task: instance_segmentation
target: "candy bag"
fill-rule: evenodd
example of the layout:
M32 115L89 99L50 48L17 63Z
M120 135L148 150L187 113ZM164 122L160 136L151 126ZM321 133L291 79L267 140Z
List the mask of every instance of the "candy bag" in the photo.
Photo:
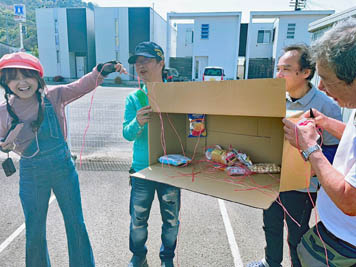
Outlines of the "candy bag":
M226 170L228 174L228 175L233 176L243 176L250 175L251 173L251 172L247 167L237 166L229 166L231 167L227 167Z
M188 116L190 124L190 128L189 137L206 137L207 135L205 124L205 115L203 114L188 114Z

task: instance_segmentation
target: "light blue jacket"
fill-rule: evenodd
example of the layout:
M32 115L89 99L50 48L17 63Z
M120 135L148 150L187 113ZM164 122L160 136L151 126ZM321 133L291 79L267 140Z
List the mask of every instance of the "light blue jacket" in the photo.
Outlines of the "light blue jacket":
M148 126L147 122L144 126L140 126L136 118L137 111L143 107L148 105L148 97L141 90L136 90L136 91L128 95L126 99L125 108L124 120L123 125L123 135L126 140L134 142L133 147L133 154L132 167L135 171L139 171L147 167L148 167ZM147 93L146 86L143 86L143 90Z

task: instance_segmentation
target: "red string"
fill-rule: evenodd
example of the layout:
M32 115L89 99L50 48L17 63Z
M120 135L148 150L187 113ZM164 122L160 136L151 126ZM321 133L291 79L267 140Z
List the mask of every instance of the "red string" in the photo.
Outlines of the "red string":
M267 189L274 185L273 183L271 184L262 186L256 183L249 173L241 177L233 177L229 175L231 180L233 179L232 183L247 186L246 182L246 178L250 177L251 182L257 186L241 189L235 189L235 191L245 191L256 190L261 192L267 195L275 197L260 189ZM156 105L158 115L160 119L161 125L161 144L165 155L167 155L164 128L163 118L158 105L155 100L153 96L149 96L141 87L141 82L139 76L137 76L138 83L139 89L143 91L151 102ZM90 125L90 116L94 97L96 89L95 87L92 95L89 109L88 114L88 123L84 133L83 138L82 148L80 154L80 167L82 163L82 154L85 144L85 137ZM180 144L182 149L183 155L185 155L184 147L181 139L167 113L166 115L168 120L173 130L178 138ZM277 202L282 208L284 210L284 214L287 214L300 228L300 224L290 215L278 196L279 200L275 202ZM201 173L201 171L195 172L193 167L192 172L188 174L184 174L180 173L180 177L191 176L193 183L195 180L195 176ZM222 166L216 163L210 162L213 165L207 171L215 171L219 170ZM200 140L200 136L199 134L194 150L192 160L193 162L196 152ZM328 263L327 252L326 247L319 233L317 225L316 226L319 237L323 243L326 255L327 266L329 266ZM177 265L179 266L178 252L180 228L179 230L177 240ZM308 193L312 203L314 207L316 207L312 199L308 187ZM311 121L305 121L300 125L306 125ZM298 136L296 133L296 141L298 145ZM96 82L96 88L98 85L98 75ZM322 139L322 134L320 134L320 135ZM174 176L170 177L174 179ZM316 215L316 221L317 219L317 213ZM180 213L179 217L182 215ZM134 77L134 75L130 75ZM270 174L272 177L274 176Z
M109 63L103 65L100 72L96 79L95 89L94 89L91 97L91 101L89 106L88 115L88 120L87 125L84 132L83 137L83 139L80 154L80 168L82 165L82 154L85 146L86 136L88 130L90 125L91 115L91 111L93 103L95 93L98 85L98 81L101 74L104 69L104 67L105 65L109 65L111 63Z
M327 266L329 267L328 255L327 250L325 243L322 238L319 231L318 224L318 213L314 202L311 196L309 186L307 189L309 197L315 212L315 225L319 239L320 239L323 245L325 253L325 257ZM296 143L297 149L300 150L298 134L298 130L297 125L295 125L295 129ZM308 120L298 124L299 125L303 126L308 124L312 122ZM321 131L322 133L322 129L321 128L317 128L317 130L319 133L321 137L322 142L323 141ZM307 179L307 183L310 176L306 175ZM306 165L306 162L305 163Z

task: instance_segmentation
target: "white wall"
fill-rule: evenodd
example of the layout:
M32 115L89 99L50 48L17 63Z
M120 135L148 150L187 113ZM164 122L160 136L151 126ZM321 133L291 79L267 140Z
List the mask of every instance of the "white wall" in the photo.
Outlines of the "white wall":
M194 30L193 63L193 71L195 68L195 57L201 57L208 56L208 65L213 66L220 66L224 68L225 72L225 78L235 79L237 74L238 55L240 28L240 16L218 16L210 17L195 17ZM201 24L209 24L209 40L201 39ZM193 77L194 79L194 71L193 72Z
M177 55L176 56L177 46L177 29L173 27L171 27L171 50L169 52L169 56L172 57L176 57ZM167 36L166 37L167 39Z
M165 20L157 13L152 9L150 9L150 40L156 43L161 46L164 52L166 53L167 49L167 21ZM176 55L176 44L177 32L172 26L171 28L171 40L170 50L169 53L171 55L166 55L164 56L175 57Z
M273 23L252 23L254 24L250 25L251 29L250 34L251 32L250 43L250 58L268 58L272 57L273 49L273 44L272 40L273 34ZM269 43L257 43L258 35L258 31L261 30L267 30L271 32L271 36L270 41Z
M129 53L129 39L128 12L128 8L121 8L105 7L103 8L95 8L94 17L95 15L95 33L96 55L96 60L97 64L102 63L116 59L122 63L126 69L129 69L128 59ZM115 20L118 20L118 36L119 42L117 47L116 45L116 24ZM124 80L130 80L130 77L126 75L119 76ZM118 74L112 74L107 77L111 79L115 78ZM118 58L116 58L116 52L118 52Z
M179 57L192 57L193 53L193 47L194 43L189 42L187 39L187 31L194 31L194 24L177 24L177 43L176 56Z
M312 22L324 17L326 15L305 15L301 16L281 16L279 19L279 26L278 35L276 34L275 42L276 42L273 53L275 56L275 67L278 62L278 58L282 55L283 49L286 46L293 44L300 43L304 43L310 46L312 34L308 32L308 25ZM287 39L287 31L289 23L296 23L295 34L294 39ZM274 77L276 72L276 67L274 70Z
M53 77L57 75L60 75L66 78L70 78L71 76L70 70L68 42L66 9L62 8L48 8L44 9L36 9L36 20L39 55L40 60L44 68L44 76L49 77ZM58 19L58 42L56 45L55 28L55 19ZM59 50L59 63L57 63L57 50Z

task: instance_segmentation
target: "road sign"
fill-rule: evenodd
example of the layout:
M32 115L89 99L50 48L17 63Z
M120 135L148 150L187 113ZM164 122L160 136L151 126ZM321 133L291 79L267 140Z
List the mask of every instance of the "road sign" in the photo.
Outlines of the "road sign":
M26 20L26 9L24 4L14 4L14 20L16 21L25 22Z

